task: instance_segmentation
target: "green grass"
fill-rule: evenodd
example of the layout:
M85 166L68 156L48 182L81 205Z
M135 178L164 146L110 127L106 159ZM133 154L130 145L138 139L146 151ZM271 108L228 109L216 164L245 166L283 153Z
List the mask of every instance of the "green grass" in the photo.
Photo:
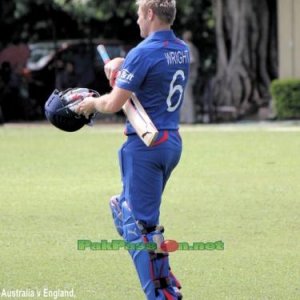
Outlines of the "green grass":
M170 255L172 267L182 284L185 299L300 299L300 135L300 131L245 127L240 130L226 130L222 127L199 127L183 128L181 132L184 142L184 150L181 162L174 172L166 189L161 210L161 223L166 227L165 238L180 241L224 241L225 251L178 251ZM144 299L131 259L126 251L77 251L77 239L89 239L93 241L118 239L111 217L108 202L109 198L120 191L121 187L116 151L124 140L121 127L96 126L92 128L85 128L76 133L68 134L47 126L10 126L0 127L0 291L4 289L74 289L77 299L114 299L135 300Z

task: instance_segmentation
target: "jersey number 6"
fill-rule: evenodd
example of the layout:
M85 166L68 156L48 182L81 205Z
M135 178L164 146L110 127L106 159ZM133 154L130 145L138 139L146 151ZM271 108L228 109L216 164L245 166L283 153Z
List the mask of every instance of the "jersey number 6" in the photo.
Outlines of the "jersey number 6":
M174 85L175 82L178 77L181 76L183 80L185 80L185 76L183 71L181 70L177 70L174 75L170 85L169 94L167 100L166 100L168 108L167 109L168 112L173 112L177 109L180 104L183 94L183 88L181 84ZM176 103L173 106L171 100L173 96L178 90L179 94L179 97Z

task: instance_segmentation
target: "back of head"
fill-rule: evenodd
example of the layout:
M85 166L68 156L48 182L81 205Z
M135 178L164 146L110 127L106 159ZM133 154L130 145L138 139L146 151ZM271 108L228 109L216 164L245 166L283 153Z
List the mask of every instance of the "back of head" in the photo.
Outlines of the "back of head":
M141 7L142 10L145 11L148 9L152 9L155 15L164 23L172 25L175 19L176 13L176 0L136 0L136 4Z

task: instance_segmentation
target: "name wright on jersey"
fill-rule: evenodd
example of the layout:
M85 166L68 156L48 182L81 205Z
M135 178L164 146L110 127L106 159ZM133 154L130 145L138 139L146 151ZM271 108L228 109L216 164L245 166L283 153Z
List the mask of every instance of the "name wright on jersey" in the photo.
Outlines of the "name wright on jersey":
M189 51L187 50L183 51L172 51L165 53L165 57L167 61L168 65L183 64L189 64L190 62Z

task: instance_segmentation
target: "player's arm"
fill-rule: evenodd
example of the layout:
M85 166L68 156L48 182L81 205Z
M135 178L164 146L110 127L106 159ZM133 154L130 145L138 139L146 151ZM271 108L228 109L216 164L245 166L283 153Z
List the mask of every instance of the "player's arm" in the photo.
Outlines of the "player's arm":
M126 101L132 96L132 92L115 86L110 93L104 95L100 97L86 97L78 106L77 113L87 116L86 117L97 111L103 113L115 113L121 110Z
M105 64L104 70L106 76L109 81L111 87L114 87L110 93L97 98L91 97L84 99L80 104L77 109L77 113L82 114L86 116L97 111L103 113L115 113L119 111L125 103L131 96L132 92L114 86L115 81L119 70L124 61L124 58L119 57L108 61Z

